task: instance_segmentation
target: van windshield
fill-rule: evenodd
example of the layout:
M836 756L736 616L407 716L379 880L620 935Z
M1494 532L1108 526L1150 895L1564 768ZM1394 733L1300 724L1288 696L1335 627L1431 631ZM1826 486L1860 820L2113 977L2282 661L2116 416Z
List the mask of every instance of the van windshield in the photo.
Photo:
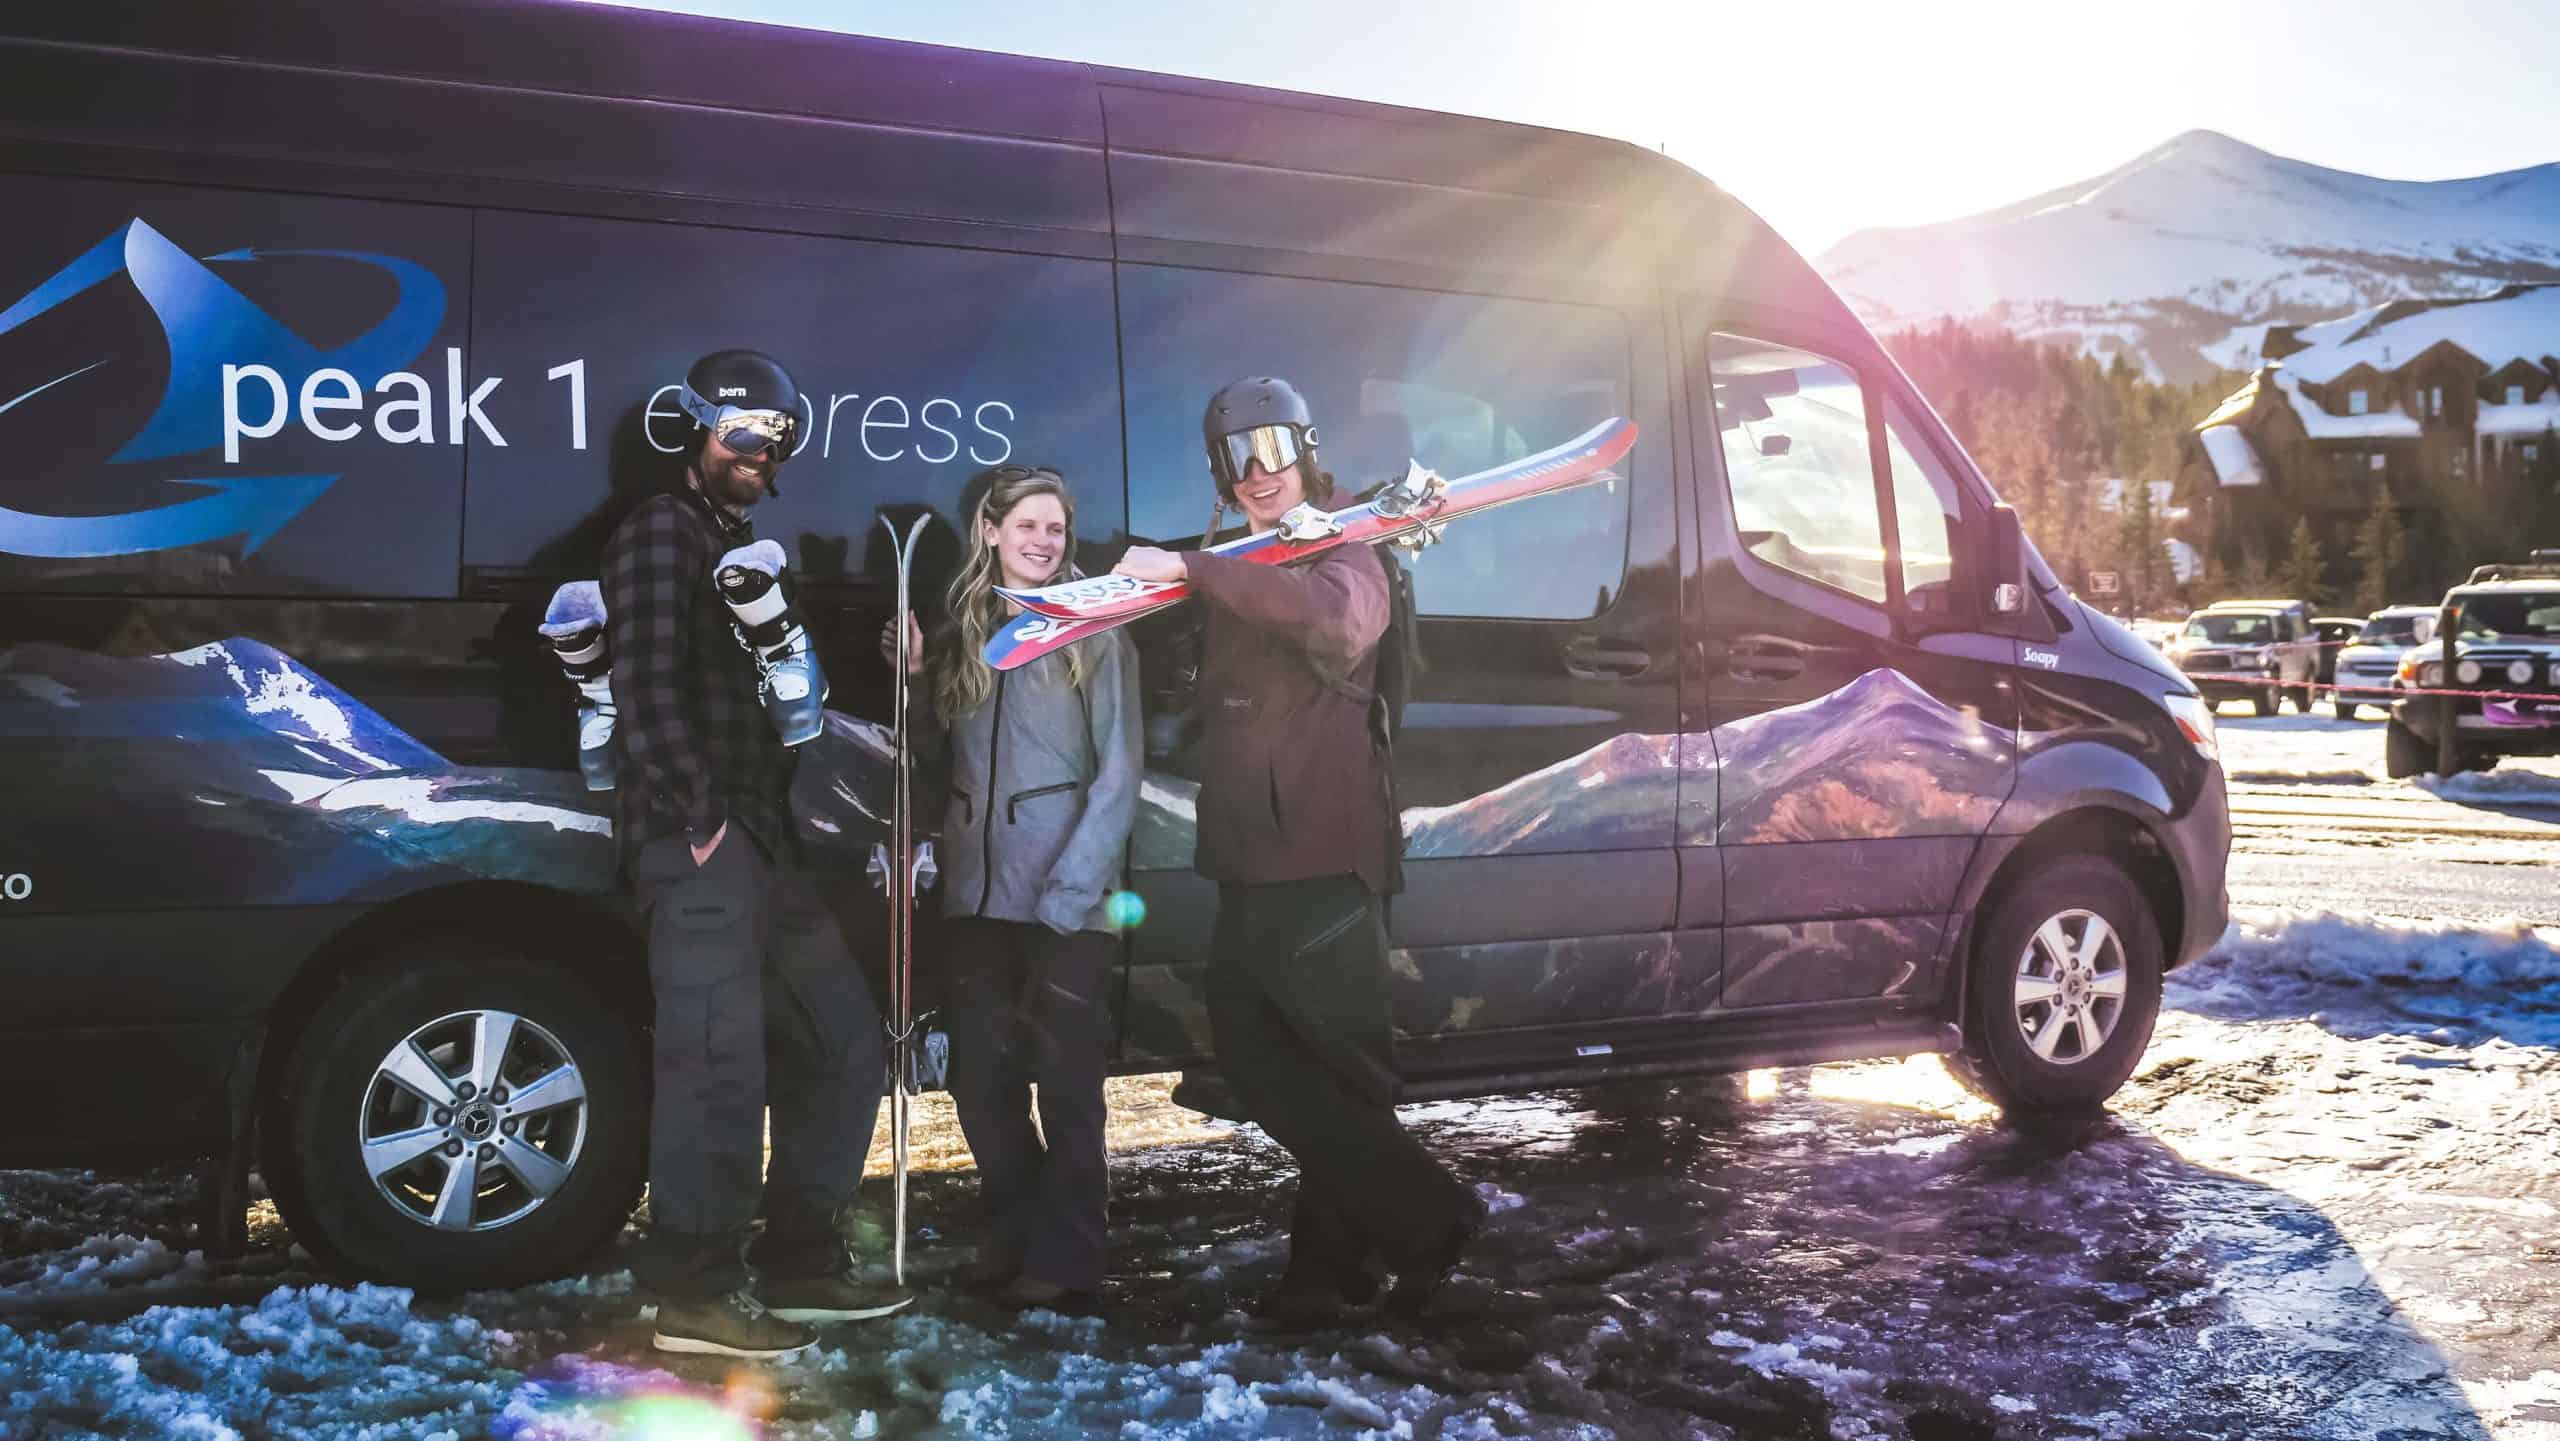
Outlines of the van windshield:
M2560 591L2468 596L2460 602L2460 633L2463 638L2515 638L2545 640L2560 639Z
M2428 617L2412 615L2378 617L2368 620L2356 636L2356 643L2366 645L2410 646L2419 643L2432 629L2432 622Z
M2262 644L2276 640L2275 618L2267 615L2232 614L2210 614L2192 616L2184 629L2185 637L2215 644Z

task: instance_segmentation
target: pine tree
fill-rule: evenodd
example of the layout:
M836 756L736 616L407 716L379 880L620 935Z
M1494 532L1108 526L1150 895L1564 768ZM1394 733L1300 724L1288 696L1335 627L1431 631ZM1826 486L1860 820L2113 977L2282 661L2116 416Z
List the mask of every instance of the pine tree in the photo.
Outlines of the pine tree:
M2128 609L2138 615L2148 606L2157 589L2163 546L2148 480L2128 479L2119 523L2117 549L2125 570L2123 583Z
M2323 576L2325 562L2309 516L2299 518L2291 536L2281 575L2288 595L2310 601L2316 610L2321 607L2325 586Z
M2373 508L2360 528L2352 556L2357 566L2356 610L2368 612L2391 605L2395 579L2406 553L2406 536L2395 504L2387 487L2377 487Z

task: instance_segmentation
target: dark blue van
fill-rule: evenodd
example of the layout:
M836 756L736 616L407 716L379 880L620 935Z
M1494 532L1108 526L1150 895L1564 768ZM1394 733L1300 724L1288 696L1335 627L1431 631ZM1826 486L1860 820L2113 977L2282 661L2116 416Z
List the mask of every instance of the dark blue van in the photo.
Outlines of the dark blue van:
M2129 1076L2151 1032L2163 976L2221 933L2228 824L2209 708L2152 648L2065 594L1942 423L1833 292L1764 223L1691 170L1631 146L1531 128L1150 74L535 0L288 1L255 7L91 3L14 12L0 62L0 673L1 1156L13 1165L214 1154L230 1227L253 1159L304 1244L352 1271L441 1286L507 1284L562 1269L623 1222L642 1178L648 977L613 878L607 801L579 783L570 690L533 627L556 584L589 575L622 509L667 479L686 424L672 390L691 356L744 343L781 356L808 391L791 488L757 517L791 552L838 706L800 766L797 812L808 840L842 862L850 934L876 933L860 870L883 795L885 511L951 516L971 474L1017 457L1059 467L1077 487L1092 570L1133 540L1195 540L1210 506L1195 420L1207 388L1238 373L1292 376L1324 418L1327 467L1356 487L1421 463L1455 476L1549 447L1615 415L1641 430L1615 481L1463 521L1417 561L1414 684L1397 747L1410 889L1393 903L1401 1066L1414 1098L1928 1051L2014 1110L2093 1108ZM1125 1071L1213 1070L1199 987L1213 896L1189 869L1193 778L1166 713L1130 858L1148 919L1125 936L1115 1062ZM424 1099L508 1092L504 1136L466 1144ZM1149 641L1150 702L1181 704L1181 655Z

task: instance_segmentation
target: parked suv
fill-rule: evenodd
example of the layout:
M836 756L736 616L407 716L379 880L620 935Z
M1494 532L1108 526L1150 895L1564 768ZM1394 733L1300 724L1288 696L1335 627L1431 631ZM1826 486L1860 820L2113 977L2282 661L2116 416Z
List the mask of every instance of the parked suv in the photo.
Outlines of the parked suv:
M252 1156L300 1243L339 1269L441 1287L509 1285L574 1265L631 1215L649 1131L650 974L616 875L612 796L581 781L574 692L536 628L555 587L595 576L603 538L635 496L678 483L691 424L664 396L695 355L745 342L809 385L797 459L757 526L790 542L800 604L834 687L825 733L795 751L798 838L856 922L880 918L861 871L887 800L887 672L872 643L894 599L877 517L937 514L915 582L941 594L973 476L1002 463L1054 466L1076 486L1081 565L1104 572L1132 541L1193 545L1212 509L1198 422L1208 391L1236 375L1290 376L1322 419L1321 464L1351 492L1420 464L1456 479L1628 422L1638 435L1605 482L1460 520L1412 563L1411 688L1392 742L1407 883L1391 909L1396 1080L1413 1100L1924 1052L2016 1112L2098 1107L2140 1063L2168 970L2223 933L2229 825L2210 709L2163 656L2064 591L1958 441L1832 287L1740 202L1661 153L1588 136L1183 78L598 6L476 0L460 46L449 0L271 0L258 6L58 5L11 13L0 66L79 82L1 90L0 366L16 387L76 374L10 424L0 555L0 1165L220 1153L209 1238L237 1231ZM1205 997L1217 893L1193 868L1199 770L1184 607L1134 636L1151 746L1126 868L1146 921L1116 937L1109 1061L1119 1072L1216 1072ZM1054 779L1011 753L992 795L1034 805Z
M2447 770L2440 745L2449 711L2453 722L2452 770L2487 770L2505 755L2560 755L2560 551L2534 551L2530 562L2476 567L2469 581L2447 593L2444 608L2453 612L2452 632L2405 652L2395 680L2399 690L2476 692L2472 695L2401 694L2393 703L2386 738L2386 772L2395 778Z
M2215 603L2191 614L2170 655L2211 705L2247 700L2259 716L2274 715L2282 701L2290 700L2298 711L2309 712L2318 683L2318 651L2309 604L2296 600L2230 600Z
M2439 610L2432 606L2403 605L2373 612L2334 655L2335 665L2329 695L2333 713L2340 719L2352 719L2367 705L2387 709L2391 705L2395 676L2406 651L2432 638Z

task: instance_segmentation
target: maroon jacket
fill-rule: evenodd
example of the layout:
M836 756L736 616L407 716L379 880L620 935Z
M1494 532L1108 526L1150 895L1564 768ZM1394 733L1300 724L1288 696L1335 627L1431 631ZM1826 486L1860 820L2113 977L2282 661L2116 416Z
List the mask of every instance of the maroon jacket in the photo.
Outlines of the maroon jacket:
M1384 762L1371 735L1366 695L1373 690L1378 643L1390 619L1390 597L1383 568L1366 546L1350 544L1289 568L1197 553L1188 556L1190 586L1207 606L1207 632L1198 694L1203 713L1202 787L1198 797L1196 869L1209 880L1258 885L1353 872L1377 894L1389 892L1394 871L1388 838L1395 823L1387 814Z

